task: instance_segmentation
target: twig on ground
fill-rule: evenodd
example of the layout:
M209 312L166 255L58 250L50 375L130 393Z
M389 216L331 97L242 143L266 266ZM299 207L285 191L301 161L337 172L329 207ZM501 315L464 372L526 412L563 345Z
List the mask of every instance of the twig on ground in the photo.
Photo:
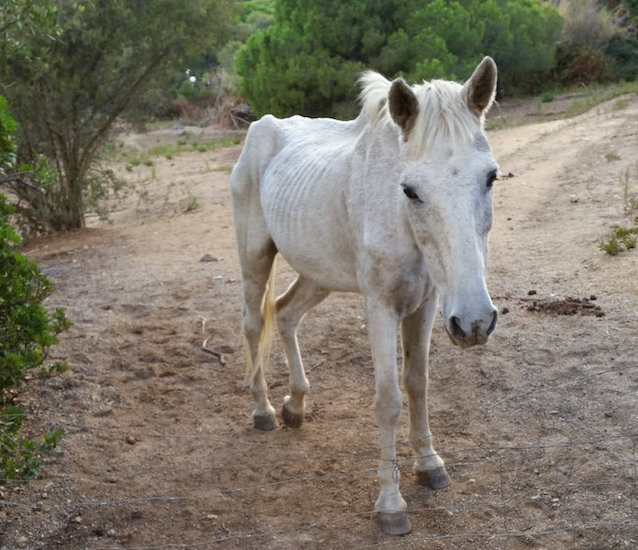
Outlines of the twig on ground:
M215 350L213 350L207 347L208 339L208 337L203 343L201 349L205 352L214 355L219 361L221 365L225 365L226 363L223 353Z

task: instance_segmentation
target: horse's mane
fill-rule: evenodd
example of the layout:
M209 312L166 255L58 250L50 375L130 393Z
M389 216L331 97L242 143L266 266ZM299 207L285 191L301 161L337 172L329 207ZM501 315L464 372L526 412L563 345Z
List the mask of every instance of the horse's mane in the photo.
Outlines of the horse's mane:
M452 146L473 141L478 130L482 129L483 117L479 118L470 111L462 97L463 86L455 82L441 80L423 81L425 82L411 87L418 100L419 106L419 114L408 140L408 147L411 154L417 156L438 146ZM391 118L387 104L388 93L392 83L380 74L369 70L362 75L359 82L362 88L360 98L362 105L362 115L373 126L377 126Z

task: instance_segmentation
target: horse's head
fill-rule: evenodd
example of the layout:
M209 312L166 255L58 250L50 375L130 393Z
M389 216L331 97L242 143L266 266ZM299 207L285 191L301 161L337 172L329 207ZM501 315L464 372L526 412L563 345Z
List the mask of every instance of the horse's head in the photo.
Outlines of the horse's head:
M485 280L489 232L493 218L492 189L498 170L483 129L484 116L494 99L497 71L494 61L487 56L478 66L469 80L463 85L450 82L436 81L411 88L401 79L395 80L390 87L387 104L391 118L400 128L402 171L398 190L406 216L418 246L427 261L429 272L441 298L442 312L446 330L452 341L463 347L485 343L496 326L497 312L489 296Z

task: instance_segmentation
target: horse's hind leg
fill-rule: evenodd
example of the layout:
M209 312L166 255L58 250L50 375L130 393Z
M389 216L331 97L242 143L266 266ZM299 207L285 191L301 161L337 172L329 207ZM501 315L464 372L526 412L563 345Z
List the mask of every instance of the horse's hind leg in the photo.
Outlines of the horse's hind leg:
M325 299L330 292L318 286L311 280L300 275L276 302L278 326L287 358L290 371L290 394L285 396L282 411L282 418L289 427L300 427L303 422L305 396L309 388L309 383L305 374L297 340L297 328L305 313Z
M262 304L277 251L273 243L269 240L258 250L254 250L250 253L240 250L240 259L242 271L243 313L244 332L248 348L250 372L250 390L255 402L255 408L252 414L255 428L261 430L270 430L277 427L275 411L268 398L268 392L264 374L263 355L260 345L263 341L263 332L265 320L262 311Z
M428 381L428 363L429 345L433 321L437 305L436 298L432 297L412 315L402 321L402 338L404 358L404 384L409 400L409 438L416 455L414 466L420 484L435 489L441 489L450 485L451 481L446 471L443 461L433 447L432 442L432 434L429 428L427 401Z

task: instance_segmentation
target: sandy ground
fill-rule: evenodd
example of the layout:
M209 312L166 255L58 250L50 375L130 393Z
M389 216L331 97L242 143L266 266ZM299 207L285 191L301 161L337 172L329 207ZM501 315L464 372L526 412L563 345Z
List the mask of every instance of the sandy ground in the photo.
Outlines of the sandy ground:
M486 347L462 351L452 346L437 321L432 343L430 412L437 446L447 463L453 486L436 493L418 486L410 467L405 410L398 433L403 490L414 532L396 539L379 533L371 513L376 497L377 433L372 413L373 377L359 296L333 295L305 319L299 337L311 385L306 423L301 429L256 433L251 426L252 401L244 384L239 275L229 203L228 178L241 146L154 159L154 165L119 171L129 182L128 189L110 202L110 222L90 216L88 229L34 241L27 249L58 287L49 304L64 307L73 325L53 351L54 358L68 361L70 372L29 387L22 398L32 412L26 433L64 426L69 432L37 480L0 485L0 548L34 549L281 549L370 548L489 549L638 548L638 251L610 257L599 250L598 243L616 223L627 224L627 196L638 195L638 96L612 101L574 119L543 122L488 133L504 176L495 189L495 222L490 241L489 287L501 314L498 329ZM281 348L275 348L269 375L272 399L278 408L286 392L287 372ZM185 130L178 128L125 138L126 148L174 140ZM219 139L219 129L188 129L193 139ZM224 353L225 365L199 348L207 338L208 347ZM278 282L281 291L293 276L283 265Z

